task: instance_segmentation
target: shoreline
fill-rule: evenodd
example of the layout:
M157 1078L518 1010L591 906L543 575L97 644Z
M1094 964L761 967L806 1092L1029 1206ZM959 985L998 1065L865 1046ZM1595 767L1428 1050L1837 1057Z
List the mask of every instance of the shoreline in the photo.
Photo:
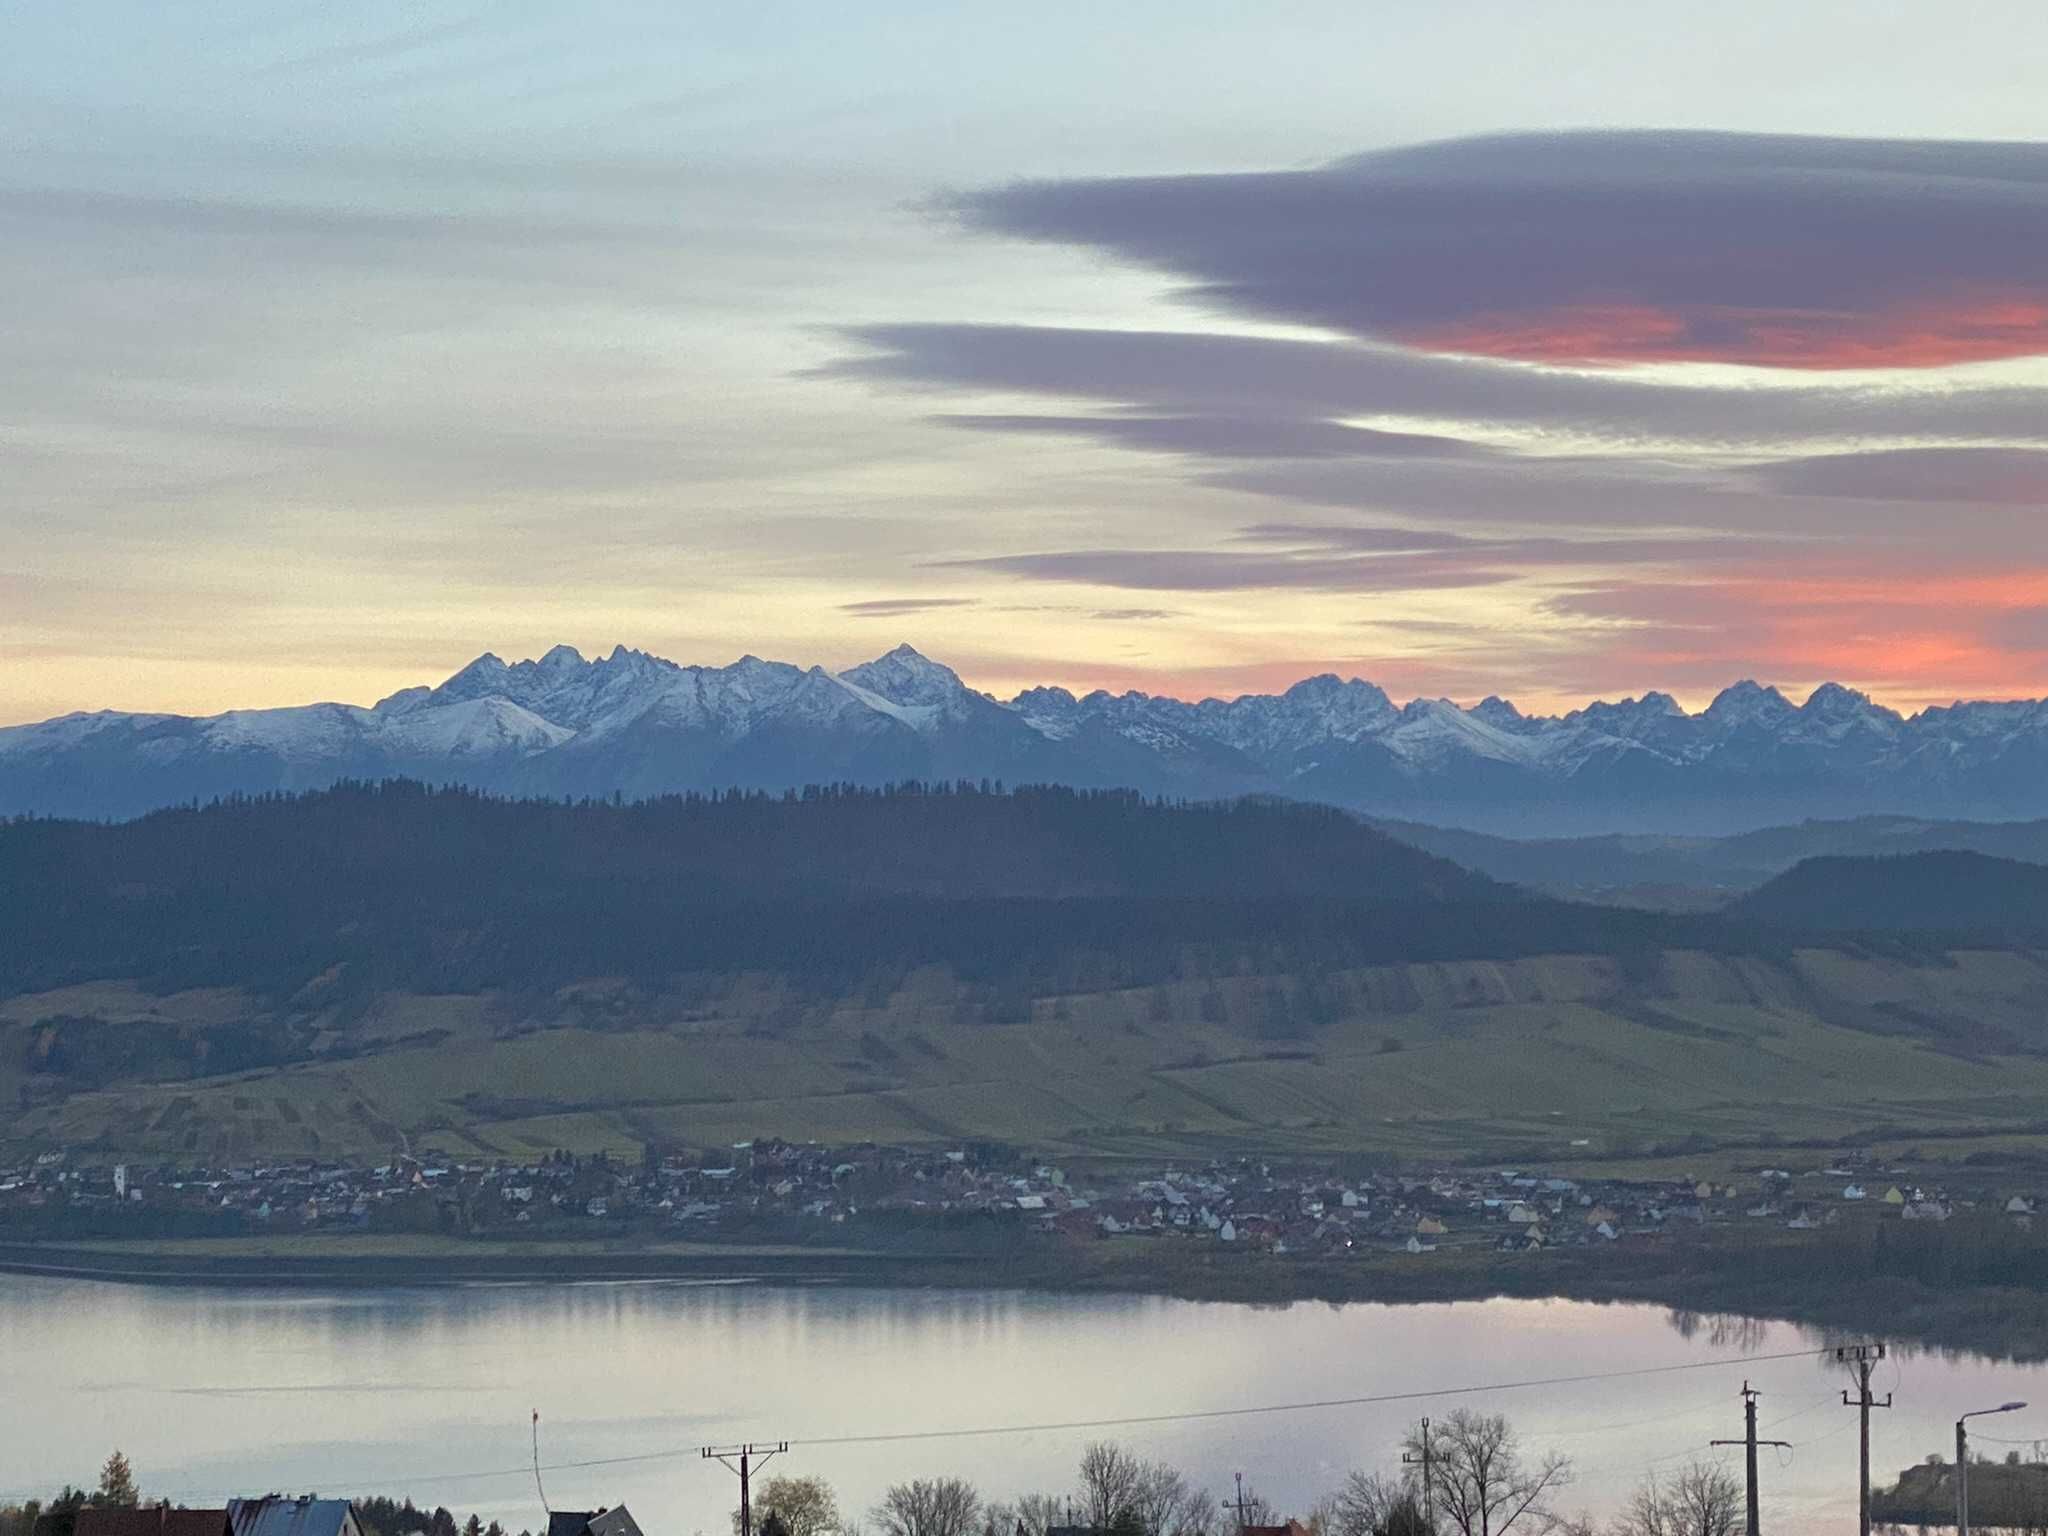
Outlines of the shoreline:
M1341 1262L1184 1254L1150 1242L1101 1242L1052 1251L920 1252L701 1245L686 1248L543 1249L503 1243L478 1252L462 1239L420 1245L372 1241L199 1243L0 1242L0 1275L174 1287L335 1290L644 1283L882 1289L1003 1290L1079 1297L1121 1295L1273 1307L1299 1303L1415 1305L1500 1298L1664 1307L1700 1327L1738 1332L1746 1324L1783 1323L1812 1333L1817 1350L1830 1338L1853 1335L1882 1337L1904 1347L1955 1351L2022 1362L2048 1360L2048 1298L2038 1292L1986 1287L1952 1291L1897 1280L1875 1281L1853 1294L1788 1270L1697 1263L1700 1253L1659 1254L1664 1263L1591 1265L1538 1256L1474 1263L1403 1264L1372 1259Z

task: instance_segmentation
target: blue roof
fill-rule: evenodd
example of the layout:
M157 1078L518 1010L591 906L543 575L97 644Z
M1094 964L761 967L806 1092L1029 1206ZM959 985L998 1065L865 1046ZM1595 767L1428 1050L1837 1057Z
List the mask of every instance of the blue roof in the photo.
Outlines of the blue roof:
M228 1507L228 1523L232 1536L358 1536L350 1502L342 1499L302 1499L271 1496L263 1498L230 1500Z

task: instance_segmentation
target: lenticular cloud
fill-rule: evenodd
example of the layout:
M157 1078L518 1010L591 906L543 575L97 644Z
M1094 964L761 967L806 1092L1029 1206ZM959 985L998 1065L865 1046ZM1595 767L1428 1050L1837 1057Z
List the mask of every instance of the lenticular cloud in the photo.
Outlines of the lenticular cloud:
M1491 137L1366 154L1308 171L1025 182L963 195L951 205L967 225L988 232L1093 248L1182 278L1197 301L1239 315L1303 324L1428 350L1559 365L1702 361L1802 369L1920 368L2048 354L2048 145L1878 141L1709 133L1591 132Z

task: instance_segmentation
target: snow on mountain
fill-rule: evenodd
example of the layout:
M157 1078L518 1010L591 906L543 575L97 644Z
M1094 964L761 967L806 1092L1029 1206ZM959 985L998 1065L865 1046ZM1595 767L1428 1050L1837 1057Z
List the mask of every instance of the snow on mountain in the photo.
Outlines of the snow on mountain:
M422 710L401 719L391 727L388 738L394 746L421 757L471 758L539 752L561 744L575 735L573 730L549 721L499 696L455 702L443 708Z
M1905 717L1850 689L1827 683L1796 705L1777 689L1739 681L1694 715L1663 692L1589 705L1559 717L1527 716L1496 695L1469 709L1442 699L1395 703L1371 683L1324 674L1277 694L1202 701L1038 687L999 702L907 645L839 672L746 656L724 667L686 666L621 646L595 659L560 645L533 661L482 655L438 685L407 688L368 708L332 703L195 718L102 711L0 730L0 811L121 816L196 796L313 787L339 778L401 773L511 793L590 795L960 776L1115 785L1180 796L1272 792L1333 801L1384 815L1505 831L1728 830L1802 818L1879 812L1993 818L2048 815L2048 701L1956 704Z

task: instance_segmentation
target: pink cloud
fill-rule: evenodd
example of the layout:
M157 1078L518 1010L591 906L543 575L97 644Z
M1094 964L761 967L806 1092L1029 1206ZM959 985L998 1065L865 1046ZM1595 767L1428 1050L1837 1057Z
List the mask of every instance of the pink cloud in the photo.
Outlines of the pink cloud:
M1559 365L1603 365L1663 362L1720 362L1798 370L1920 369L2048 354L2048 290L1971 296L1886 310L1856 311L1706 307L1688 311L1627 303L1579 304L1515 313L1490 313L1399 333L1396 340L1429 351Z

